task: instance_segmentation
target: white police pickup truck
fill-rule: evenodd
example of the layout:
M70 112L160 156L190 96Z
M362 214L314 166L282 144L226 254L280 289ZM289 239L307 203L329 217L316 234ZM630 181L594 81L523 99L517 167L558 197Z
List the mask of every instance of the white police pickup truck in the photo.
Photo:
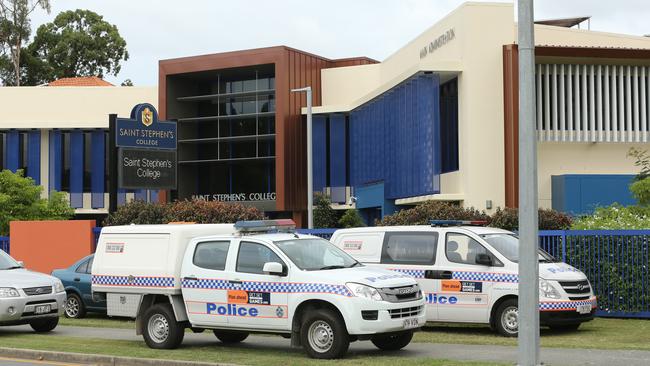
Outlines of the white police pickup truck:
M235 224L197 225L191 224L104 227L101 233L92 269L92 288L94 297L107 297L107 315L136 316L136 329L150 348L175 348L182 342L185 327L198 332L210 328L219 340L225 343L241 342L254 332L279 334L291 339L291 345L302 346L309 356L316 358L335 358L344 355L351 341L370 340L380 349L395 350L403 348L411 341L414 331L426 322L424 297L417 283L411 276L377 268L366 267L324 239L290 232L294 225L291 220L242 221Z
M416 278L425 294L427 306L427 321L470 323L485 323L505 336L516 336L518 332L518 256L519 241L515 233L495 228L469 225L484 224L480 222L445 220L434 220L431 226L406 226L358 228L337 230L331 238L331 242L364 264L411 275ZM577 329L581 323L592 320L596 309L597 301L586 275L574 267L559 261L540 249L539 254L539 297L540 323L551 328L566 330Z

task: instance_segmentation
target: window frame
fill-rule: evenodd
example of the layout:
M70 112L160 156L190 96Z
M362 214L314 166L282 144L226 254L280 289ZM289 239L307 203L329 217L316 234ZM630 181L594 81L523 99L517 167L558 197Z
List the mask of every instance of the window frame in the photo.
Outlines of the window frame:
M234 267L234 271L237 273L256 275L269 275L263 271L260 273L255 272L239 271L239 262L241 254L241 249L243 244L250 244L259 245L264 247L270 251L279 259L279 263L283 266L283 272L286 273L288 268L287 264L282 258L279 253L275 251L267 244L255 241L246 240L242 240L238 242L237 252L237 256L235 260Z
M440 233L433 231L424 231L420 232L408 231L392 231L390 232L385 232L382 242L380 261L381 264L409 265L435 265L438 255L437 251L438 251L440 237L441 237ZM392 235L404 235L427 236L435 236L435 244L434 253L433 257L432 262L426 261L421 261L404 263L401 261L396 261L388 255L388 243Z
M463 235L473 240L479 244L486 252L492 259L493 263L490 267L503 267L504 265L500 259L487 247L480 242L480 241L468 234L456 231L447 231L445 234L444 247L444 251L445 257L449 263L461 265L469 265L485 267L483 265L475 263L471 263L459 262L453 261L449 259L447 249L448 237L450 234Z
M206 270L217 271L226 271L229 256L230 252L231 241L226 239L222 240L207 240L198 242L194 247L194 253L192 253L192 265L199 268ZM225 243L227 247L226 256L225 260L223 263L223 269L209 268L200 265L196 263L195 259L199 248L203 244L207 244L209 243Z

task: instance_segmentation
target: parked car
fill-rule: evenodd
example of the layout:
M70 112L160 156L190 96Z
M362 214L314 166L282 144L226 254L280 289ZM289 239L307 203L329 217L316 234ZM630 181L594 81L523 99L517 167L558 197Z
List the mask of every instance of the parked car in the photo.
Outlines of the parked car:
M30 271L24 268L22 263L18 262L0 249L0 325L18 325L29 324L36 332L48 332L52 330L58 325L59 317L63 310L66 297L62 282L58 279L45 274Z
M106 302L103 300L97 301L93 300L91 289L91 271L94 257L94 253L81 259L68 268L55 270L51 274L61 280L65 288L67 296L65 311L65 316L69 318L83 318L87 312L106 312Z

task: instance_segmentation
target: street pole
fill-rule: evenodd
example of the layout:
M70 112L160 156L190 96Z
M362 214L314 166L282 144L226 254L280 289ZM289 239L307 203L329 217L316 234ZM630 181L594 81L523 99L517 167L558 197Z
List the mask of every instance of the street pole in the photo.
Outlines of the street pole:
M117 195L118 189L117 167L118 161L116 143L116 128L117 114L109 114L109 127L108 150L108 187L109 198L108 213L111 214L117 210L117 205L118 199Z
M519 238L520 242L519 255L518 346L518 365L523 366L535 366L539 364L539 312L538 307L539 297L538 240L538 204L536 144L535 98L534 77L534 41L533 0L518 0L518 7L519 94Z
M291 92L306 92L307 104L307 200L308 222L308 229L313 229L313 182L312 147L312 91L311 86L307 86L307 87L295 89L291 89Z

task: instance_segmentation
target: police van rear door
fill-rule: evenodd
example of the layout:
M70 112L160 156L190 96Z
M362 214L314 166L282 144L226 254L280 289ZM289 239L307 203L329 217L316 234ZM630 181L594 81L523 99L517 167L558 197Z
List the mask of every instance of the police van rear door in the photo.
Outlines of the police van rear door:
M193 243L189 245L185 255L181 273L182 285L182 292L189 320L192 325L196 326L217 327L228 323L228 289L229 283L225 272L228 267L229 254L231 246L233 246L233 253L236 243L232 243L230 239L224 239L204 240Z

